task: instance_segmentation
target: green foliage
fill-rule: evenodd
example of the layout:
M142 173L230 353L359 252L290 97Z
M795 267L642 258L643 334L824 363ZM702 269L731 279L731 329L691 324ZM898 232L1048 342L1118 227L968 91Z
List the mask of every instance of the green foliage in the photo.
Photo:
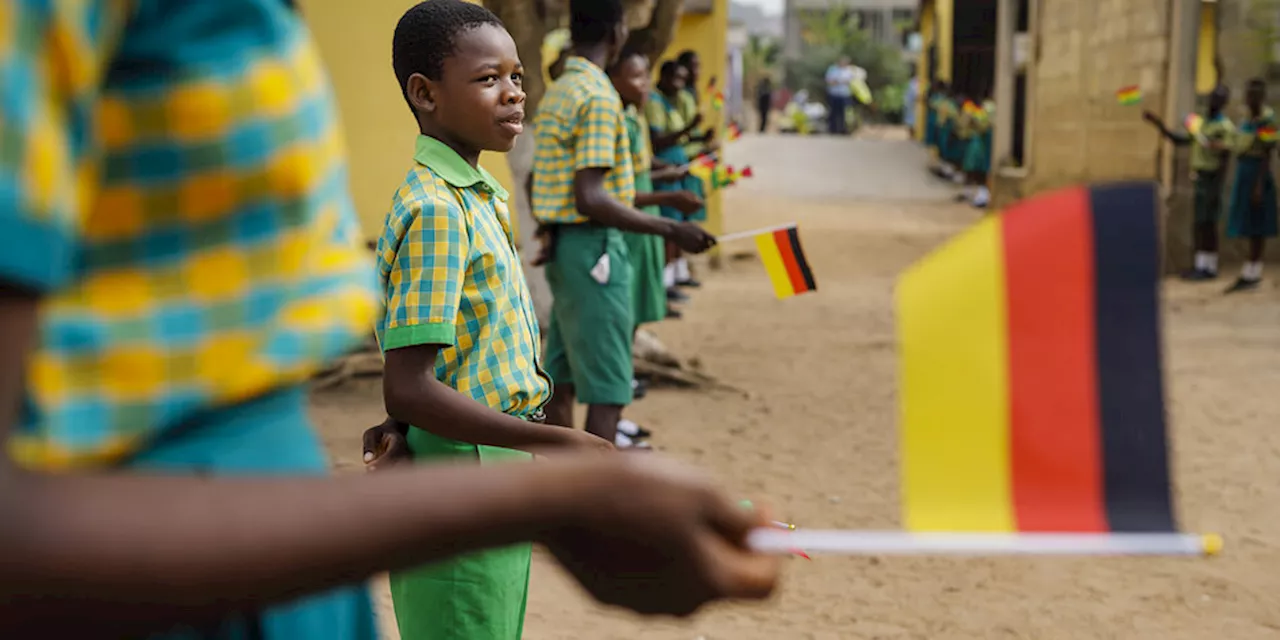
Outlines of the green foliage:
M866 70L868 84L876 98L878 110L884 113L902 110L902 93L908 74L908 69L900 50L874 40L870 33L861 29L855 16L845 8L834 7L824 12L801 15L805 44L803 55L798 59L789 62L786 67L787 86L796 91L807 89L811 95L818 99L826 93L825 75L828 68L845 55L857 66Z

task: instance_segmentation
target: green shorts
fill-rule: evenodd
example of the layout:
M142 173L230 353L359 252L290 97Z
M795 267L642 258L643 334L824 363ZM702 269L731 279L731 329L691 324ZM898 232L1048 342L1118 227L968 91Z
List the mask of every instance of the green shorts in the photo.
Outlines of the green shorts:
M390 583L399 633L404 640L521 640L527 600L532 548L530 544L525 544L464 555L413 570L392 572ZM466 443L441 438L418 428L410 428L409 443L416 462L431 463L471 460L486 465L529 460L532 456L523 452Z
M631 383L633 376L632 352L634 323L632 309L632 269L627 245L620 230L584 224L559 226L554 259L546 266L546 276L554 298L544 354L544 368L557 385L573 385L577 399L584 404L624 406L630 404L633 394ZM609 255L609 279L602 285L591 273L603 255Z
M1223 209L1223 194L1224 186L1221 175L1217 172L1197 171L1195 176L1193 205L1194 209L1194 220L1196 224L1215 222L1220 220Z

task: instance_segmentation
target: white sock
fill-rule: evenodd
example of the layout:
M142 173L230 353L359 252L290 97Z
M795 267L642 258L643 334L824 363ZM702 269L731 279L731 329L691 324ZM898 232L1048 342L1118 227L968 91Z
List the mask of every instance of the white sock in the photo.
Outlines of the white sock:
M665 288L671 288L675 286L676 280L676 269L674 263L673 264L669 264L664 267L663 278Z
M1194 258L1194 268L1198 271L1204 271L1208 269L1207 253L1200 251L1196 251Z
M686 258L679 258L675 263L675 273L677 282L684 282L691 279L691 275L688 262Z
M973 203L975 206L984 207L989 204L990 196L989 190L984 186L980 186L976 191L973 197Z
M633 438L639 435L639 427L637 423L624 418L620 420L616 427L619 434L627 436L629 438Z
M1261 262L1245 262L1243 268L1241 277L1246 280L1253 281L1259 280L1262 278L1263 266Z
M965 183L965 177L963 173L957 172L953 175L952 179L955 184L962 185Z
M1218 274L1218 254L1211 252L1204 252L1205 260L1205 270L1211 273Z

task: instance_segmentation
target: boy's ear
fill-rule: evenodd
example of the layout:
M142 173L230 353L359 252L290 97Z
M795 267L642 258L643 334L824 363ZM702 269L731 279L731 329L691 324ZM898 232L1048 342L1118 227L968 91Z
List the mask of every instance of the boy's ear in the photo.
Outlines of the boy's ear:
M406 87L408 98L416 111L428 113L434 112L436 105L434 94L435 88L435 83L420 73L414 73L409 77Z

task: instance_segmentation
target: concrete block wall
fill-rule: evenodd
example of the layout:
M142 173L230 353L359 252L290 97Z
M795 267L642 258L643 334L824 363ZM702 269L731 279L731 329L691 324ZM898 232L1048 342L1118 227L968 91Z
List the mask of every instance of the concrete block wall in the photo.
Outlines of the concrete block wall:
M1141 120L1142 109L1163 110L1168 49L1169 0L1040 0L1040 50L1035 74L1034 129L1031 141L1029 172L1024 191L1032 192L1083 182L1124 179L1154 179L1158 174L1158 143L1156 133ZM1143 103L1137 106L1118 105L1116 90L1136 83L1143 89Z

